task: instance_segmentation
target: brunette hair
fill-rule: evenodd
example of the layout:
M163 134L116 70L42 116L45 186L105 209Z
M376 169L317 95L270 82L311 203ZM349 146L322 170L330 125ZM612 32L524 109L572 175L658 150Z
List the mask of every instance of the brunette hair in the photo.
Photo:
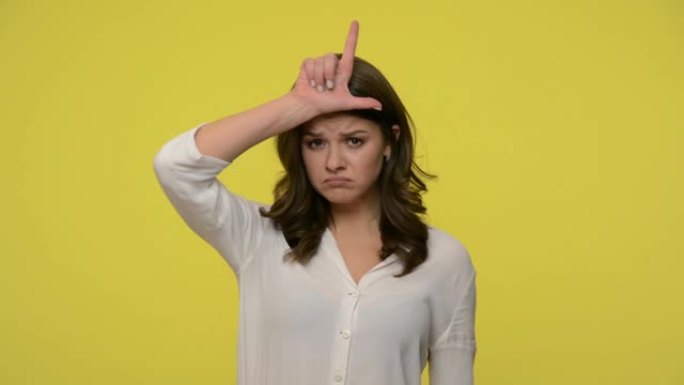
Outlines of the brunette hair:
M426 212L420 195L428 190L418 174L434 180L437 176L426 172L414 162L413 121L391 84L376 67L359 57L355 57L352 75L348 85L351 94L358 97L371 97L382 103L382 112L373 109L344 111L345 113L367 119L379 125L386 143L390 143L391 155L385 162L377 181L380 193L381 216L379 223L383 246L379 256L383 260L393 253L403 262L404 269L397 277L407 275L427 259L428 228L419 215ZM301 154L301 139L305 123L278 135L276 139L277 151L285 172L273 189L274 201L269 210L260 208L261 215L272 219L276 227L282 231L291 248L283 257L306 265L317 251L323 234L331 219L329 202L313 188L308 178ZM400 129L399 137L395 138L391 128L396 123ZM337 58L341 58L341 53L336 53Z

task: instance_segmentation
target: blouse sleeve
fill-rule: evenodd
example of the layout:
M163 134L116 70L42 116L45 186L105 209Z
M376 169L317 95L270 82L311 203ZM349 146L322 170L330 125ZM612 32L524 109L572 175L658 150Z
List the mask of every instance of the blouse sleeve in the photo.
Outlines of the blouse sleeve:
M177 136L162 146L155 156L153 164L156 177L168 199L187 225L198 235L212 246L226 261L238 277L252 256L255 246L259 244L267 225L268 218L261 217L258 211L262 205L229 192L217 178L218 174L232 162L200 153L196 145L195 134L207 122L203 123Z
M468 271L458 275L455 279L454 295L456 304L449 323L438 339L430 346L428 354L430 385L473 385L474 381L473 374L476 352L475 325L476 293L476 272L471 263L467 263Z

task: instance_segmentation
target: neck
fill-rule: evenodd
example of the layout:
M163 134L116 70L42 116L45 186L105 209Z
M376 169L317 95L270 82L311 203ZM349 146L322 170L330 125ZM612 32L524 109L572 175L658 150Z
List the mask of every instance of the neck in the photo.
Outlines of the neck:
M331 204L330 208L331 212L331 229L335 232L341 230L346 232L363 233L370 231L377 232L379 228L380 214L379 195L377 191L369 195L367 199L362 200L348 204Z

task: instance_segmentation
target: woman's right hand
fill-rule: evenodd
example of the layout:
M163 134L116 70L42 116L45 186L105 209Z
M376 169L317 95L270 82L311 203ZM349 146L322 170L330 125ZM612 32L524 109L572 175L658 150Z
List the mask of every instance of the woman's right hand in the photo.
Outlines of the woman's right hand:
M338 59L334 52L314 59L308 58L303 61L299 75L294 86L290 91L291 95L313 109L317 115L339 111L371 108L382 109L381 103L375 99L368 97L357 97L352 95L347 87L352 74L359 27L358 23L355 19L350 26L342 57Z

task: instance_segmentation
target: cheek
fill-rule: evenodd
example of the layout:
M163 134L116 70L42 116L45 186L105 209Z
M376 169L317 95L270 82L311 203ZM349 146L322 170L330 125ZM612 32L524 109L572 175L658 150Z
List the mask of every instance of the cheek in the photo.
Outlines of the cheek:
M313 179L310 177L317 172L317 168L316 166L318 162L316 158L313 154L305 152L302 152L302 160L307 176L309 176L309 179Z
M378 157L377 153L366 154L361 160L358 165L358 169L365 175L366 179L372 180L376 178L379 174L381 170L382 166L382 157Z

